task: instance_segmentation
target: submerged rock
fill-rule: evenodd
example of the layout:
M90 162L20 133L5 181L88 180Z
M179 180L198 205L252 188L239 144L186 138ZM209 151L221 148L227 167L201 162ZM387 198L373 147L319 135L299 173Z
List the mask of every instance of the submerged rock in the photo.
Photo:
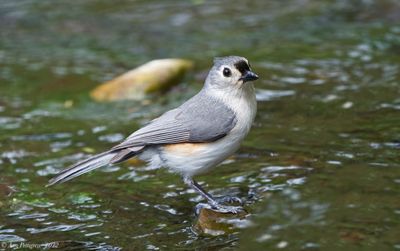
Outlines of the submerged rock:
M90 94L93 99L100 102L124 100L130 99L131 100L140 100L144 98L146 94L162 91L167 89L179 83L183 78L186 72L193 67L193 63L191 61L182 59L157 59L149 62L123 74L110 81L104 83L92 90Z
M7 199L6 198L11 196L15 191L14 189L6 184L4 184L0 183L0 208L2 208L5 204L7 201Z
M248 215L247 211L243 211L237 214L229 213L222 213L211 209L205 208L201 208L195 223L194 224L194 229L197 234L213 235L214 236L229 234L235 232L242 225L249 225L249 221L246 219Z
M2 199L9 196L13 193L16 191L11 187L6 184L4 184L0 183L0 199Z

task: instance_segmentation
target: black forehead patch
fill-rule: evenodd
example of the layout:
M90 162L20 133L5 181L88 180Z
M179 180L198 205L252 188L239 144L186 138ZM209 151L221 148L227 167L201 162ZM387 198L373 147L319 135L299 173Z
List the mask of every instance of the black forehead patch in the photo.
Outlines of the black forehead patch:
M239 61L234 64L234 65L238 71L242 73L243 74L248 71L250 71L249 65L248 65L246 61L242 60Z

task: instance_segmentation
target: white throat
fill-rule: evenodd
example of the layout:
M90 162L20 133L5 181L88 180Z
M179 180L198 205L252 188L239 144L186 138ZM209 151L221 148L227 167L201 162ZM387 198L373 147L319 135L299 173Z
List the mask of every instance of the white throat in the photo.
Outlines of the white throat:
M239 114L245 111L250 112L255 114L257 107L256 101L255 90L253 83L244 83L241 88L214 88L206 90L206 94L218 99L222 101L222 103L228 106L237 114Z

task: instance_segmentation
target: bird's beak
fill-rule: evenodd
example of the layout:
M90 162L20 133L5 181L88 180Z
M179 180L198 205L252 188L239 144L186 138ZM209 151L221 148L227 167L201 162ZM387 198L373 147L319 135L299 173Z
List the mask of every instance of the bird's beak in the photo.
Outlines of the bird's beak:
M251 71L246 71L242 76L240 79L241 80L244 82L253 81L258 79L259 78L258 75Z

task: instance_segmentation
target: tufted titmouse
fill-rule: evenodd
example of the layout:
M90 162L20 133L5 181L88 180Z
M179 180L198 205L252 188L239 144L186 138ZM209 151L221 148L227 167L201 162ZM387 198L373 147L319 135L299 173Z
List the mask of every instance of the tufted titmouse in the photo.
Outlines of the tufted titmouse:
M192 179L193 176L206 171L216 166L237 150L241 142L249 131L255 116L257 107L254 88L251 82L258 79L257 75L251 71L248 60L242 57L234 56L215 58L214 64L207 77L204 85L200 92L178 107L165 113L142 128L134 132L122 142L109 150L86 159L62 171L49 181L49 185L61 183L108 164L116 164L136 156L156 166L164 166L182 175L184 182L200 194L207 200L209 204L202 204L222 212L238 212L240 207L224 205L220 200L214 198Z

